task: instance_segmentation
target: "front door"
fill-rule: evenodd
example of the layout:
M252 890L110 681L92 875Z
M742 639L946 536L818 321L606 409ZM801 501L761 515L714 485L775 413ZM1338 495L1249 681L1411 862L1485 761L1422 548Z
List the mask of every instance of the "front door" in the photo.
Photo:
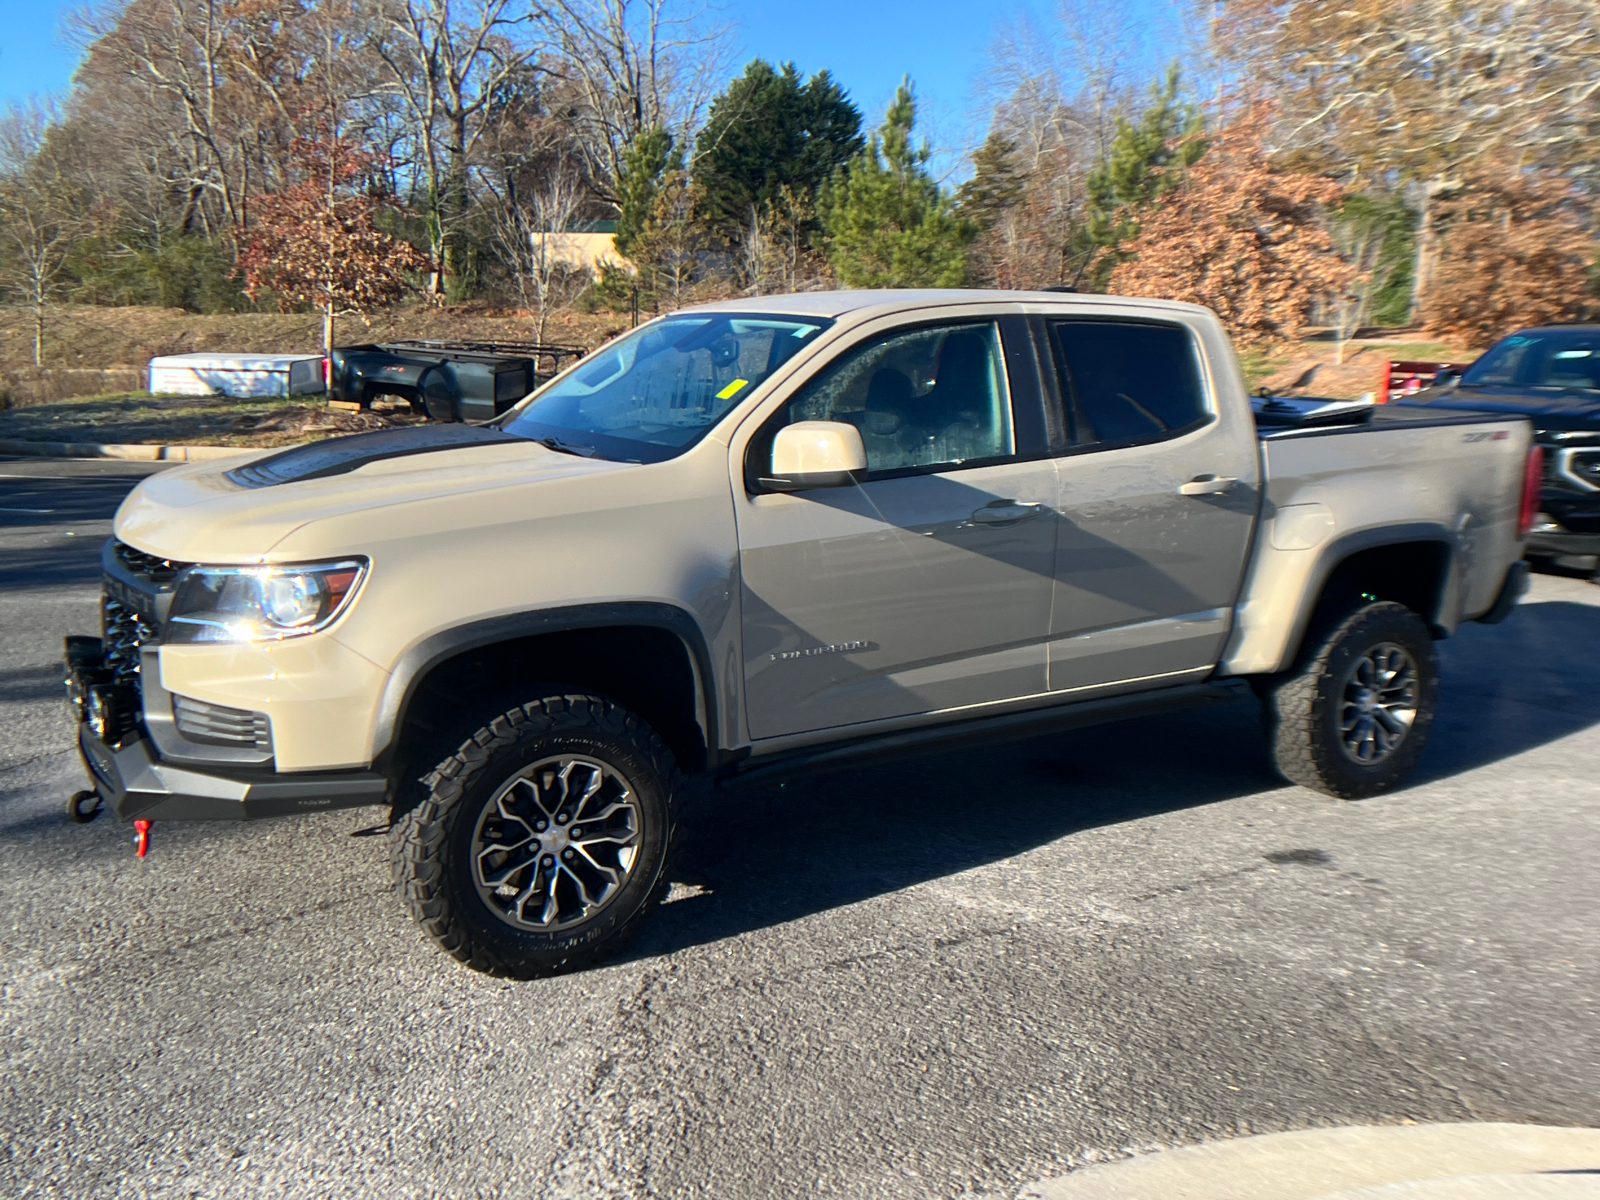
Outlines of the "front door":
M859 427L867 452L868 474L859 486L750 496L738 508L747 722L755 739L790 735L1040 693L1047 688L1045 647L1053 588L1055 472L1050 458L1018 452L1043 431L1031 410L1019 421L1009 380L999 321L980 320L903 328L869 336L834 359L765 425L751 452L761 454L777 427L800 420L847 421Z
M1049 676L1051 690L1089 690L1115 684L1155 686L1206 673L1216 663L1231 624L1257 508L1258 459L1253 427L1244 413L1237 422L1221 420L1205 385L1197 337L1181 322L1077 319L1047 320L1073 436L1074 448L1058 460L1060 514Z

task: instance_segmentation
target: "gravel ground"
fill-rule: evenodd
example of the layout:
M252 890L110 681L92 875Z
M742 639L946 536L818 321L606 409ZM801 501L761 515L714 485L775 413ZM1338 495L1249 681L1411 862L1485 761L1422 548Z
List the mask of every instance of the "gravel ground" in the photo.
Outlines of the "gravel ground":
M135 470L128 464L0 463L0 981L0 1193L9 1196L1005 1197L1037 1178L1145 1148L1321 1125L1462 1119L1600 1125L1600 972L1595 955L1600 803L1600 587L1546 575L1506 626L1467 628L1442 646L1447 703L1417 787L1372 801L1343 805L1282 784L1270 772L1251 703L703 800L690 814L671 900L623 962L558 980L513 984L471 974L424 943L391 893L376 809L243 826L160 825L142 863L114 821L68 826L61 803L80 780L53 663L60 635L93 628L97 547Z

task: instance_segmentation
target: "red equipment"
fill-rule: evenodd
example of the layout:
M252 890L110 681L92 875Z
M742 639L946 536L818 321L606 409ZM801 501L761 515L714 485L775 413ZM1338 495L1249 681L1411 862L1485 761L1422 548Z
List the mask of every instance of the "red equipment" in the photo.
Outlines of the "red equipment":
M1385 361L1380 386L1375 395L1375 403L1386 403L1433 385L1436 376L1441 372L1448 371L1456 373L1464 372L1470 364L1424 361Z

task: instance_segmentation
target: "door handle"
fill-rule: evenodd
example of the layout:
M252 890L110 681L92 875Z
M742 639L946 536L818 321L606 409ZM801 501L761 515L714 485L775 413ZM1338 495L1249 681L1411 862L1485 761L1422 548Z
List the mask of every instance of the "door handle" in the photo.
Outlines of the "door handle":
M974 511L971 516L972 523L993 525L1014 523L1034 515L1042 510L1043 504L1035 502L1020 502L1013 500L1001 500Z
M1204 474L1182 484L1179 489L1180 494L1187 496L1202 496L1219 494L1226 491L1238 482L1238 478Z

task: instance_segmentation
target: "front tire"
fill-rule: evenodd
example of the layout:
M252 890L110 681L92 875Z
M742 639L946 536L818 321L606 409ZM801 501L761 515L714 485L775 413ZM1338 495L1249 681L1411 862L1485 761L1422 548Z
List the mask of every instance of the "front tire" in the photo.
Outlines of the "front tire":
M663 887L681 776L661 739L637 716L599 696L545 696L495 716L469 736L422 781L428 793L414 808L397 816L390 833L394 875L411 915L443 950L476 970L518 978L531 978L585 967L617 950L642 925Z
M1437 659L1429 629L1413 611L1396 602L1376 602L1356 609L1310 647L1294 670L1276 679L1263 696L1274 762L1288 781L1337 797L1358 800L1396 787L1414 768L1425 747L1437 709L1439 682Z

